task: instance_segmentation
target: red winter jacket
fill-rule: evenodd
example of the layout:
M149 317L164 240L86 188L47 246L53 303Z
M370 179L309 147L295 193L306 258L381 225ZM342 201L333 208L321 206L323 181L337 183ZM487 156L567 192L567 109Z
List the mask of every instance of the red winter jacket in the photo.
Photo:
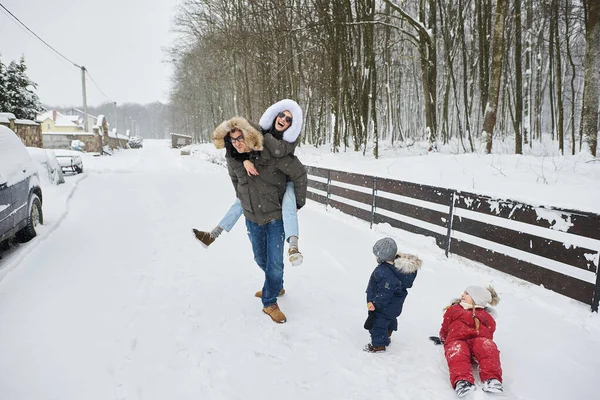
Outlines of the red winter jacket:
M441 340L447 343L457 340L466 340L478 337L493 339L493 335L496 328L496 323L492 316L483 308L476 308L474 317L472 309L465 309L459 304L454 304L447 309L444 315L442 325L439 336ZM479 326L478 331L476 330L475 315L479 321Z

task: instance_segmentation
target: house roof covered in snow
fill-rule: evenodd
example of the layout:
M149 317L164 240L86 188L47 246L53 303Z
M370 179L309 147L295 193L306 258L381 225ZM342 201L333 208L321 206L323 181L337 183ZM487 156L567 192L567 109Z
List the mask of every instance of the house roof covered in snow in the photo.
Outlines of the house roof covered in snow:
M39 124L31 120L25 119L16 119L15 122L15 124L22 125L27 125L38 126Z
M54 110L51 110L37 116L36 120L42 122L48 119L52 120L56 126L63 127L79 127L79 124L72 121L73 117L77 118L77 116L68 116L64 115L59 112ZM56 115L56 120L54 120L54 112Z
M15 115L13 113L5 112L0 112L0 118L6 118L8 120L12 119L16 119Z

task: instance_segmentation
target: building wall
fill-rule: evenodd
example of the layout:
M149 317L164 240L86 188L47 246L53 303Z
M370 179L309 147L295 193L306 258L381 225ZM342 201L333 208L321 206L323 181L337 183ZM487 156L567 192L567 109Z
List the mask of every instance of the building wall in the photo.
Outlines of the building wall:
M33 123L33 121L30 121L26 124L15 123L15 120L11 120L8 124L4 123L0 124L8 127L15 132L24 144L28 147L43 147L43 143L40 125Z
M88 152L100 152L101 147L100 142L100 136L96 135L86 134L54 134L42 133L43 139L43 147L51 149L69 149L72 140L81 140L85 145L84 151Z
M15 126L17 134L25 144L28 147L36 147L43 148L43 141L42 137L41 128L39 124L31 125L30 124L24 125L16 123Z

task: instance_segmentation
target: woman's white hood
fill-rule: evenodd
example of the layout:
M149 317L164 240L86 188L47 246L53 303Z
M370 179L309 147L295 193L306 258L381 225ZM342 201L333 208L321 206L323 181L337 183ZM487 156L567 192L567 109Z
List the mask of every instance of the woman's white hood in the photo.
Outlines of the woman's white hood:
M292 143L296 141L300 133L302 127L303 119L302 111L298 103L290 99L283 99L272 105L265 111L260 119L260 127L264 130L268 130L272 127L273 123L279 112L282 112L287 110L291 112L293 118L292 123L288 129L283 134L283 139L287 142Z

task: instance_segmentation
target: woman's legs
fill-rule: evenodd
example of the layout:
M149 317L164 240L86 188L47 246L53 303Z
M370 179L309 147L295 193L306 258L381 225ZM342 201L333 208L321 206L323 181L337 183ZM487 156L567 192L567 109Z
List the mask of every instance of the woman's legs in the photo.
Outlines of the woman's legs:
M296 200L293 182L289 181L286 186L286 190L282 202L282 212L285 235L286 242L290 242L290 238L294 237L296 242L296 248L299 234L298 222L297 215Z
M233 227L243 213L243 209L240 200L236 198L235 202L234 202L218 225L209 232L201 231L193 228L193 232L196 238L201 242L204 247L207 247L214 242L217 237L222 233L223 229L229 232Z
M228 232L231 230L243 213L243 209L240 200L236 198L236 199L223 218L219 223L217 227L219 227Z
M296 199L295 195L293 182L287 182L286 189L282 202L282 214L286 240L289 244L288 257L291 264L295 266L302 264L304 258L298 248L298 237L299 231L298 224Z

